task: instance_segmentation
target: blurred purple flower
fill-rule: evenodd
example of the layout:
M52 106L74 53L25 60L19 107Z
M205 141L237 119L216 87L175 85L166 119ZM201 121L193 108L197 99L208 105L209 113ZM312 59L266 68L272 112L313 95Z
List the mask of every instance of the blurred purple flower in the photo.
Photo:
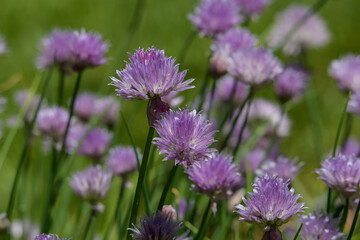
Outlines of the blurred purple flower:
M200 32L201 35L205 35L213 37L217 34L223 32L232 28L242 21L242 17L239 13L239 9L233 2L225 0L202 0L199 6L197 6L195 10L195 14L190 14L189 18Z
M245 174L246 174L246 166L249 161L250 165L250 169L252 173L256 173L255 172L259 167L261 163L265 158L266 154L266 150L260 148L256 148L252 150L241 160L239 168L240 173Z
M118 146L118 147L111 149L108 157L107 158L107 163L108 161L109 168L113 175L125 175L132 172L136 171L138 167L137 164L136 155L133 148L132 147ZM137 153L140 160L141 158L141 154L139 149L137 149Z
M355 154L353 155L357 156L360 152L360 146L357 140L353 138L348 138L345 143L342 150L342 154L347 155Z
M119 96L125 99L132 100L142 99L145 100L166 96L172 91L180 92L194 87L189 85L194 79L183 81L187 71L179 72L179 65L175 63L175 59L165 56L164 50L157 50L154 46L146 50L140 48L132 55L129 54L129 61L124 69L117 70L117 75L119 76L120 80L114 77L110 77L112 81L111 85L113 85L117 87L116 91Z
M103 123L109 126L114 126L116 123L118 119L120 106L120 102L112 96L107 96L99 98L95 101L94 111L95 116L101 116L101 119Z
M300 217L300 222L304 225L300 234L301 239L306 240L315 240L313 239L322 240L338 240L345 239L345 234L341 233L338 227L338 221L334 219L330 216L325 216L322 214L315 215L317 214L310 213L309 215L304 215Z
M154 126L159 136L160 137L154 138L154 143L159 149L161 154L166 154L164 160L175 160L175 165L180 164L184 166L188 166L205 160L215 149L208 148L214 141L215 128L213 124L208 122L201 114L197 114L195 110L191 111L187 109L175 111L171 110L163 115L162 119L157 121Z
M77 95L74 105L74 113L80 120L84 122L88 122L92 116L97 98L96 94L89 92L84 92Z
M274 79L283 70L280 61L273 55L271 51L266 50L263 48L255 49L251 49L242 49L234 53L231 58L229 64L229 72L243 82L250 85L255 86L268 82Z
M299 172L301 167L302 167L303 163L298 163L298 159L296 158L292 161L288 158L281 156L276 159L276 161L269 160L264 163L261 168L256 171L257 176L261 176L268 175L277 176L285 180L293 181Z
M90 158L96 161L101 161L107 150L111 140L112 136L112 134L101 128L93 128L86 137L81 146L79 149L79 154Z
M62 140L66 128L69 115L68 111L64 108L55 106L56 107L50 107L44 108L39 111L38 116L36 120L37 126L41 133L45 136L49 137L55 142Z
M328 70L329 74L336 80L339 88L344 91L351 91L354 93L360 92L360 56L358 55L348 54L336 60L333 60Z
M71 179L70 185L76 194L86 200L93 204L97 203L104 198L105 198L110 187L111 180L112 176L111 173L101 169L100 166L92 166L82 171L80 171L73 175Z
M248 94L248 86L247 86L243 83L236 80L233 76L229 75L225 75L225 76L219 79L216 85L216 91L215 93L218 97L223 103L225 102L232 101L235 106L240 106L246 98ZM234 84L235 82L235 91L232 99L230 99L232 95Z
M253 193L247 193L247 199L243 198L244 205L238 204L235 212L240 215L240 220L251 223L259 223L265 226L267 231L271 227L278 227L290 220L293 215L304 212L305 206L304 208L305 203L296 203L301 196L298 194L294 194L294 190L292 187L289 191L289 182L277 177L267 175L258 178L253 185Z
M66 71L66 68L69 67L71 55L70 52L70 47L73 35L71 31L64 30L66 31L55 29L47 36L43 39L40 48L40 53L36 60L37 65L39 69L43 69L48 68L54 65L58 65L62 71Z
M40 234L42 235L37 235L34 240L66 240L66 238L60 238L56 235L52 234Z
M233 0L240 8L242 13L244 13L244 15L251 16L256 16L262 12L265 7L271 3L271 0Z
M330 38L330 34L327 28L325 23L316 13L312 13L307 19L285 44L285 39L289 33L299 21L301 19L307 14L311 11L308 6L296 5L292 5L278 15L275 21L275 24L269 35L268 41L270 46L276 48L282 47L284 52L289 55L299 55L302 49L306 49L322 47L328 43Z
M279 74L276 78L274 88L275 88L275 92L279 98L281 100L285 102L292 99L297 99L303 95L306 87L306 85L309 79L309 76L305 71L298 67L292 66L290 66L285 68L283 72Z
M195 185L193 188L193 190L206 195L212 198L217 199L225 199L232 194L232 189L236 186L240 184L243 180L240 175L237 171L236 166L232 162L232 157L213 153L215 154L211 154L208 160L200 162L199 165L194 165L187 171L189 178Z
M69 154L73 154L76 149L81 146L82 141L84 141L86 136L85 136L88 130L88 127L82 124L74 122L73 121L70 125L68 134L66 140L66 150Z
M350 197L358 192L360 180L360 159L353 155L348 155L338 154L337 156L329 158L321 163L321 169L316 169L316 173L319 174L319 179L323 180L328 187L336 190L342 194L346 198Z
M21 108L25 106L27 106L26 112L24 118L24 119L26 123L30 123L33 117L37 106L40 100L40 96L36 94L30 93L29 91L25 90L21 90L16 92L14 97L17 105Z
M109 44L103 41L101 35L95 34L90 32L86 32L84 28L79 31L73 31L72 36L70 47L71 57L71 63L73 70L80 72L86 68L92 68L101 65L105 64L107 62L107 58L104 56L108 50Z
M4 54L8 52L7 45L5 40L0 34L0 55Z

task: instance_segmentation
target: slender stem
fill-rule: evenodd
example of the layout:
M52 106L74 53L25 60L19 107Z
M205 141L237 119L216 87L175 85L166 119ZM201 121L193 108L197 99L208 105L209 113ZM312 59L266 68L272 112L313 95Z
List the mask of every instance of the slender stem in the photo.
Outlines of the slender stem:
M213 103L215 92L216 87L216 83L217 79L213 78L213 81L210 95L210 99L209 106L207 110L207 119L209 120L211 115Z
M341 217L339 225L341 233L343 231L347 218L348 214L349 204L349 200L350 199L346 198L345 203L345 208L344 206L342 217Z
M249 112L251 105L252 100L253 98L254 92L253 88L250 89L249 98L246 111L245 118L241 127L241 129L238 138L233 154L233 155L235 159L238 150L241 143L241 142L245 128L247 124Z
M97 212L93 207L89 218L87 222L83 236L82 240L86 240L89 232L90 232L90 229L94 222L96 218Z
M189 50L192 43L195 38L195 37L197 33L195 30L191 30L185 40L181 48L181 50L178 56L178 61L179 63L183 63L183 60L184 62L188 51Z
M58 90L58 105L61 106L62 106L63 101L63 97L64 87L65 74L64 70L62 70L60 69L59 83Z
M206 70L206 71L202 85L200 89L200 99L198 109L198 111L201 111L203 107L204 101L205 103L206 93L206 88L210 78L210 57L211 57L210 55L207 61Z
M171 186L173 180L175 176L179 165L175 165L170 172L168 177L164 188L158 205L158 210L161 210L165 202L167 194Z
M345 127L343 137L341 143L341 147L344 148L347 141L350 135L352 126L353 119L353 115L350 113L345 114L348 116L346 116ZM344 150L343 148L342 150Z
M145 174L149 155L151 146L151 144L155 130L153 127L149 127L149 129L146 143L143 156L137 184L134 200L133 202L131 215L129 223L129 229L131 226L131 224L136 222L137 213L140 202L141 195L141 191L143 187ZM128 239L130 239L130 232L128 232Z
M107 240L109 238L109 234L112 226L113 226L113 224L119 221L119 219L120 205L124 195L125 186L126 182L127 181L126 176L123 176L122 180L118 197L117 202L116 204L114 213L113 218L108 225L107 229L104 236L103 240ZM117 237L120 239L120 236Z
M303 226L303 224L301 224L294 237L293 240L296 240L300 233Z
M46 202L44 214L42 223L41 228L41 232L44 233L50 232L49 231L51 224L51 210L54 193L54 180L56 175L57 163L57 151L54 143L53 142L52 147L52 152L51 171L48 187L48 194L46 197Z
M203 216L200 227L196 236L194 240L200 240L204 238L205 230L206 230L205 228L208 216L210 212L212 204L212 200L210 199L209 198L209 202Z
M355 229L358 217L360 210L360 199L357 205L357 208L356 208L354 217L352 223L351 228L349 234L347 238L347 240L351 240L353 234Z
M9 200L7 210L7 217L10 221L11 220L14 203L16 195L16 190L23 165L25 161L27 153L27 151L30 145L30 139L32 135L33 128L34 128L37 116L45 95L51 76L53 70L53 66L49 71L45 81L41 95L32 120L29 127L25 140L25 143L23 148L21 154L16 171L15 177L13 182Z
M327 203L326 210L327 214L329 214L331 210L331 198L332 192L330 187L328 190L327 199Z

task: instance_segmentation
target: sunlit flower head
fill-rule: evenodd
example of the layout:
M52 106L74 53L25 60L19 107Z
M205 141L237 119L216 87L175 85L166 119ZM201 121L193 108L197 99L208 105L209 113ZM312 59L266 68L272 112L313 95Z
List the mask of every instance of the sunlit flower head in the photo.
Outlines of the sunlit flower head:
M135 152L133 148L129 146L128 147L122 146L118 146L118 147L111 149L108 158L107 156L107 160L109 168L113 175L125 175L132 172L136 171L138 169L136 156ZM139 159L141 159L141 155L139 149L137 149L137 154Z
M344 91L351 91L355 93L360 92L360 55L355 55L351 54L344 56L339 59L332 61L328 71L331 76L335 79L339 88Z

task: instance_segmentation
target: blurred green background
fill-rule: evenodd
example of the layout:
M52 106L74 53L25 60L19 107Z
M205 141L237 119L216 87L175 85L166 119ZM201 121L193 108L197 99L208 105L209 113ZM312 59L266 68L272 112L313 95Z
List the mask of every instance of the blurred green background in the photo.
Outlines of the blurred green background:
M167 55L177 57L184 41L193 27L187 17L197 4L195 0L143 0L144 8L142 21L127 49L124 48L128 26L132 18L136 4L135 0L10 0L2 0L0 6L0 32L6 39L10 52L6 55L0 57L0 94L8 99L8 105L1 117L5 122L10 113L17 113L18 109L14 103L12 95L15 91L24 88L29 88L37 73L34 62L41 39L54 28L68 29L78 29L83 28L100 33L111 45L108 55L110 59L107 65L95 69L87 70L84 74L81 89L86 89L105 94L114 94L114 87L106 85L110 82L108 75L115 75L115 70L124 65L123 61L127 59L127 53L139 47L148 47L152 45L165 50ZM315 90L323 142L321 144L325 154L331 150L345 97L337 88L335 82L326 74L329 63L335 58L347 53L360 53L360 13L360 0L330 0L318 14L324 18L331 33L331 41L326 47L308 52L308 61L313 71L312 83ZM292 121L291 135L285 139L281 147L282 153L291 157L298 156L305 164L300 174L300 180L294 184L298 192L304 195L306 201L322 195L325 200L325 186L320 180L316 180L315 167L319 167L320 160L315 150L307 104L304 98L290 110L289 115ZM210 41L209 39L197 37L191 46L185 61L181 65L181 69L189 69L187 78L195 78L195 85L200 86L204 76ZM0 171L0 213L5 209L23 141L23 133L19 131ZM122 101L122 110L131 117L130 126L139 146L143 147L147 128L145 111L146 103L140 101L136 102ZM260 17L250 23L250 31L263 38L271 25L277 13L293 3L312 5L315 1L300 1L274 0ZM75 76L71 76L66 79L66 96L70 97L75 81ZM357 137L359 133L359 119L355 117L351 136ZM186 102L190 102L199 90L195 88L186 92ZM125 130L116 133L117 137L128 141ZM54 76L51 88L56 91L58 77ZM0 141L0 148L9 131L4 128L3 137ZM263 94L270 98L274 98L269 90L264 89ZM35 149L32 155L36 158L36 153L41 151ZM307 205L313 206L319 202L313 201ZM23 186L24 192L30 190ZM48 98L54 93L49 91ZM34 189L41 193L42 189ZM43 168L35 170L41 172Z

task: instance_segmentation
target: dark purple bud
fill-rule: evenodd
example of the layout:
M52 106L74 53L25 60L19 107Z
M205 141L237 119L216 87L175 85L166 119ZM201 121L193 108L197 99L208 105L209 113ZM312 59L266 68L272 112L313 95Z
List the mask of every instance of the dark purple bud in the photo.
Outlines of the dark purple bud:
M147 114L149 126L154 126L152 125L156 122L154 121L160 120L161 115L164 113L168 112L170 108L168 104L162 101L160 97L156 97L158 98L151 99L149 100L147 110Z
M273 227L272 226L268 232L267 230L262 238L262 240L281 240L283 239L281 233L278 229L279 228Z

